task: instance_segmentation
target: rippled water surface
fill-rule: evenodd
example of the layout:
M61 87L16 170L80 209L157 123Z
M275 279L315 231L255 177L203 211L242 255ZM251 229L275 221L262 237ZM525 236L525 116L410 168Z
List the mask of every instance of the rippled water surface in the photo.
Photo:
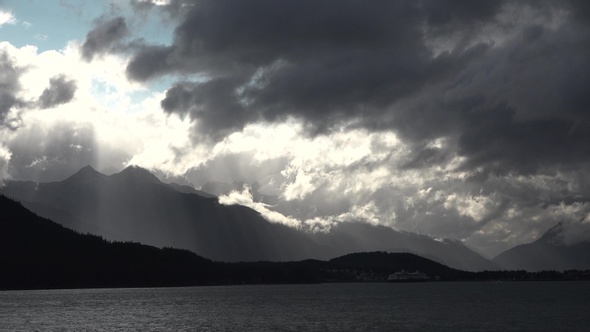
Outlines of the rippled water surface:
M453 282L442 283L398 284L376 283L296 285L229 286L180 288L11 291L0 292L0 331L267 331L393 331L400 330L441 331L588 331L590 327L590 282Z

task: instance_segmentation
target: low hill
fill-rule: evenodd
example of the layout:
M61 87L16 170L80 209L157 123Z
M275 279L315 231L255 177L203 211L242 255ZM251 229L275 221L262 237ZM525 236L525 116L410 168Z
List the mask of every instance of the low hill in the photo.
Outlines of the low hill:
M354 252L367 252L380 251L404 253L409 252L457 269L471 271L498 270L499 266L471 250L459 241L447 240L436 240L429 236L421 235L413 233L396 231L388 227L371 225L366 223L348 222L336 224L328 233L317 233L314 238L326 248L332 248L331 257L339 256Z
M432 277L437 276L446 279L451 279L459 276L463 271L457 270L423 257L409 253L365 252L367 253L353 253L329 260L329 264L330 268L345 269L357 269L366 271L369 270L381 274L389 274L396 271L406 270L410 272L419 271Z

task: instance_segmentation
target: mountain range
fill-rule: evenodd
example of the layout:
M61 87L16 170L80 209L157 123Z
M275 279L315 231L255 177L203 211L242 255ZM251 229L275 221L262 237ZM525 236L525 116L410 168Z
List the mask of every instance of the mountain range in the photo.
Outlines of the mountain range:
M432 278L443 280L453 280L473 277L473 273L456 270L428 259L410 253L391 253L379 252L350 254L327 261L307 260L292 262L253 262L231 263L215 262L185 250L166 248L161 249L133 242L112 242L95 235L81 234L36 215L17 202L0 195L0 210L2 214L0 221L0 289L28 289L177 286L285 283L300 283L370 281L384 281L391 272L405 269L422 271Z
M50 219L66 227L82 233L91 233L114 241L134 241L158 247L170 247L186 249L213 260L230 262L245 261L291 261L307 259L328 259L354 252L367 251L407 252L417 254L457 269L472 271L500 269L499 261L492 262L465 246L459 241L435 239L427 236L395 231L391 228L360 223L341 223L332 227L329 233L302 230L267 221L258 212L240 205L221 205L215 196L188 186L163 183L154 175L141 167L131 166L118 173L105 175L88 166L62 181L43 183L20 181L7 181L0 193L19 201L27 208L40 216Z
M469 272L457 270L420 256L409 253L368 252L352 253L325 261L312 259L290 262L270 262L266 261L230 263L216 262L199 256L189 251L169 248L158 248L134 242L113 242L91 234L83 235L39 216L28 210L21 204L0 194L0 230L0 290L17 289L144 287L251 284L346 282L372 282L385 281L390 272L403 270L412 271L418 270L426 274L431 281L461 280L590 280L589 271L567 271L563 273L555 271L532 272L520 271L495 271Z
M122 287L180 286L274 283L308 283L336 281L384 281L389 273L403 269L420 270L430 276L445 280L468 277L469 273L453 269L422 257L407 253L354 253L327 261L309 260L294 262L263 262L231 263L215 262L185 250L166 248L161 249L133 242L112 242L90 234L83 235L36 215L17 202L0 195L0 209L2 216L0 223L0 289L24 289Z

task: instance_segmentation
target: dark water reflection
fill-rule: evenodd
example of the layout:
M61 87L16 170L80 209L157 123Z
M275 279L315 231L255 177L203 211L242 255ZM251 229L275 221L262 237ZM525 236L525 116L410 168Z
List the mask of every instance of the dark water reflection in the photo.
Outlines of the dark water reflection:
M23 291L0 292L0 331L270 331L402 331L406 330L435 331L587 331L590 326L590 282L478 282L458 283L393 284L379 283L355 284L287 285L237 286L180 288Z

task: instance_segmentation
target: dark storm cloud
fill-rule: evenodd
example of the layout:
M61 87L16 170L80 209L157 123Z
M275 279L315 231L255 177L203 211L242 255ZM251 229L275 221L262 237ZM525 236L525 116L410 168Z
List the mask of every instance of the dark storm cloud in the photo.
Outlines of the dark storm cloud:
M133 79L143 81L148 79L153 76L173 72L174 68L169 62L170 62L167 58L171 55L171 51L168 47L158 46L144 46L141 52L137 54L129 64L127 68L127 75Z
M63 75L59 75L50 79L49 87L44 90L38 101L41 108L49 108L61 104L68 103L73 99L77 86L75 80L70 80Z
M455 24L464 24L468 25L480 21L484 21L494 16L501 8L505 1L474 1L452 0L443 1L437 0L422 0L422 8L424 11L427 23L432 26L441 26Z
M11 110L15 107L23 104L23 101L19 100L16 96L20 89L19 79L23 69L17 67L12 61L7 53L3 51L0 51L0 126L4 126L14 130L19 124L18 114L11 113Z
M225 1L200 1L186 7L182 1L175 1L168 8L182 18L174 33L174 42L168 46L146 46L131 59L127 71L128 77L141 81L167 74L198 75L197 81L176 83L168 91L161 104L166 112L179 114L197 120L197 132L218 138L258 120L278 121L290 116L306 120L314 134L329 131L332 126L350 123L374 130L394 130L417 149L414 160L405 166L413 168L444 162L446 157L425 143L444 136L462 157L466 157L465 169L482 169L499 173L533 173L542 168L590 161L589 98L585 88L590 84L590 33L587 4L583 1L555 2L473 1L404 1L367 3L359 1L242 1L229 3ZM548 24L560 9L571 12L560 24ZM440 52L432 49L433 40L444 46ZM485 39L495 33L505 36L495 40Z
M128 31L124 17L116 17L108 20L104 19L99 19L95 28L88 33L82 45L82 55L85 60L91 61L96 54L103 54L111 50L116 47L118 42L127 35Z
M590 2L583 0L568 0L563 3L569 7L571 14L575 19L588 22L590 19Z
M169 113L176 113L183 117L187 116L200 119L199 132L208 134L210 136L219 139L235 130L242 129L245 124L255 120L256 113L248 112L242 104L238 101L233 92L235 85L235 81L230 78L218 78L202 83L192 83L188 82L178 83L168 90L166 94L166 98L161 102L162 108Z
M417 88L442 77L461 61L466 61L464 56L431 58L431 51L422 43L421 25L425 17L418 3L412 2L380 2L370 6L355 1L339 2L292 1L288 2L243 1L235 3L201 1L185 13L184 19L175 31L175 41L170 47L158 46L147 47L133 58L127 69L130 78L142 80L169 73L199 73L211 78L212 82L190 85L181 83L172 87L162 104L166 111L188 114L202 123L199 129L206 128L210 131L240 129L245 123L261 119L271 120L282 119L288 114L307 119L317 131L338 121L354 118L363 113L373 116L395 100L413 93ZM179 91L201 97L192 97L194 108L178 102ZM211 86L224 84L224 90L204 96ZM230 119L235 121L216 121L221 118Z
M589 161L590 151L590 100L584 88L590 83L590 33L581 33L578 24L566 24L560 28L553 30L537 26L525 29L514 41L504 46L489 50L468 65L449 82L444 82L438 89L424 93L413 104L393 115L394 122L403 123L404 127L393 125L401 134L413 140L443 136L457 137L457 153L468 158L465 169L481 167L501 174L511 172L534 173L543 168L570 164L579 166Z

